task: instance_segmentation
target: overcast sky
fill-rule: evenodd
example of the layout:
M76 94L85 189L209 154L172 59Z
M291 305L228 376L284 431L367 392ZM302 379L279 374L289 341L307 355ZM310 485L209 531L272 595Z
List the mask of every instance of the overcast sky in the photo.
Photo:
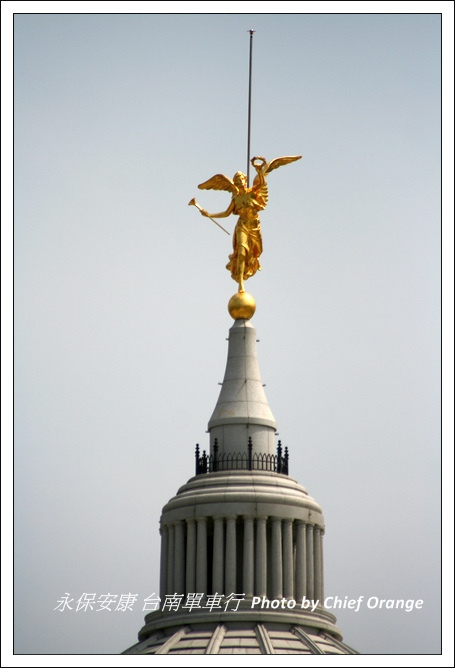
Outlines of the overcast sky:
M222 211L229 203L228 193L197 190L197 184L220 172L230 176L246 167L249 28L254 28L252 129L251 153L268 158L301 153L303 159L270 174L269 203L261 218L264 248L261 271L246 284L258 304L254 318L262 377L283 445L290 450L290 472L323 508L326 524L324 550L326 595L424 600L422 610L335 610L345 642L363 653L434 654L440 651L440 355L441 19L439 14L18 14L14 19L15 262L15 653L118 653L134 644L143 621L142 600L159 588L159 520L161 508L194 473L194 444L209 445L206 431L224 373L230 319L226 303L237 288L225 268L232 240L187 203L194 196L208 211ZM54 611L65 592L76 600L85 593L139 595L132 612ZM235 217L220 221L232 231Z

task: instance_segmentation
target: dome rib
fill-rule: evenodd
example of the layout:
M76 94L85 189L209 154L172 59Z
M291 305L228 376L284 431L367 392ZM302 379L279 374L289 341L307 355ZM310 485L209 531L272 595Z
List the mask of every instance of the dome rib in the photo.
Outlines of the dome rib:
M154 654L168 654L171 649L179 643L182 638L186 635L189 630L190 632L190 626L185 626L173 634Z
M257 624L255 627L255 631L262 654L274 654L276 653L273 647L272 642L268 633L264 625L262 624Z
M308 635L299 627L293 626L290 631L295 634L311 651L312 654L324 654L324 652L320 649L316 643L312 641Z
M219 649L224 638L227 630L225 624L219 624L215 629L213 633L206 649L205 654L219 654Z

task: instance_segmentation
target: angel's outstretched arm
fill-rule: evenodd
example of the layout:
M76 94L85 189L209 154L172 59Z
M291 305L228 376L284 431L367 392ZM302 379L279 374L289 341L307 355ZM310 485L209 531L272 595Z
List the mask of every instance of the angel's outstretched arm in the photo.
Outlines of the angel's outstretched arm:
M206 216L207 217L218 218L222 218L227 217L233 213L234 207L234 203L232 200L229 206L226 210L226 211L218 213L209 213L204 209L201 210L202 215Z

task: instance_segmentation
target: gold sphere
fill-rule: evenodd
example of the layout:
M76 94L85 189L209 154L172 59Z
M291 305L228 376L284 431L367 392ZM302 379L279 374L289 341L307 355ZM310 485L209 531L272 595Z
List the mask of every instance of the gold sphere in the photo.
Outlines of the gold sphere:
M254 315L256 308L256 303L254 298L250 293L244 292L238 292L230 298L228 305L228 309L231 316L234 320L244 319L248 320Z

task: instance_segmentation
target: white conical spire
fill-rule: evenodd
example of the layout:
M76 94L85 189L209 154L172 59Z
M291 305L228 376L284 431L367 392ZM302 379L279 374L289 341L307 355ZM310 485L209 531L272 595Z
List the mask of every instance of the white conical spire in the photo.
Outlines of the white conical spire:
M249 320L237 319L229 331L229 347L225 374L218 400L208 425L212 452L215 439L217 439L219 453L239 453L247 451L248 439L252 438L253 452L268 455L275 453L275 441L276 423L263 388L256 351L256 331Z

